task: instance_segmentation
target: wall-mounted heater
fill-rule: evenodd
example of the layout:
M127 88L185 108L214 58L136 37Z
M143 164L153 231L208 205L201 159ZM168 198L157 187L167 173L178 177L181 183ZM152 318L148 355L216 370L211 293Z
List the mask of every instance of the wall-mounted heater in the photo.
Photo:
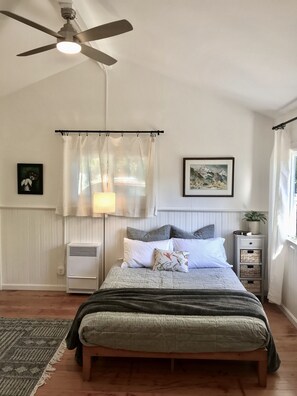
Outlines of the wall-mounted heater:
M100 243L69 243L67 246L67 293L92 293L99 288L99 275L100 261L99 257L100 253Z

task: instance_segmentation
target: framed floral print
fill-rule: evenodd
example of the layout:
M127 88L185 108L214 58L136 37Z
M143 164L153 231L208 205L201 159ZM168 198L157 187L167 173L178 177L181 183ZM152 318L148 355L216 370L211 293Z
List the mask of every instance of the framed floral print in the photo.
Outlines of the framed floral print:
M18 194L38 194L43 195L43 164L37 164L17 163L17 180Z

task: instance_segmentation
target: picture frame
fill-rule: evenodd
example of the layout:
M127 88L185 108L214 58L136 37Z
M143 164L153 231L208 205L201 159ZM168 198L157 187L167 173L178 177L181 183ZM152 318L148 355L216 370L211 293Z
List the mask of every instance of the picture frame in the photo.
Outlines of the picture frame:
M207 157L205 158L201 157L199 158L183 158L183 197L234 197L234 169L235 157Z
M42 195L43 193L43 164L25 163L17 163L17 182L18 194L31 195L29 194Z

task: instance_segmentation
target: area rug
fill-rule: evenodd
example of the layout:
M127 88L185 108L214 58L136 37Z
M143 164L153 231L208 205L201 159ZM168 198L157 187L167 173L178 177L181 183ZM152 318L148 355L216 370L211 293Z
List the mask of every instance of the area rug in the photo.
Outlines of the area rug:
M54 370L53 365L60 360L65 349L65 343L64 339L71 324L71 320L27 319L22 319L0 318L0 396L33 396L39 387L44 384Z

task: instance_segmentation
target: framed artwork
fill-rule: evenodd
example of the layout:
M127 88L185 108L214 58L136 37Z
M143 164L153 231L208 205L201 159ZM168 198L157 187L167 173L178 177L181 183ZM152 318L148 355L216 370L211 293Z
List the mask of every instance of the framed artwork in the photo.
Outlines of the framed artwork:
M234 157L223 157L221 158L183 158L183 197L234 197Z
M17 176L18 194L36 194L43 195L43 164L37 164L17 163Z

